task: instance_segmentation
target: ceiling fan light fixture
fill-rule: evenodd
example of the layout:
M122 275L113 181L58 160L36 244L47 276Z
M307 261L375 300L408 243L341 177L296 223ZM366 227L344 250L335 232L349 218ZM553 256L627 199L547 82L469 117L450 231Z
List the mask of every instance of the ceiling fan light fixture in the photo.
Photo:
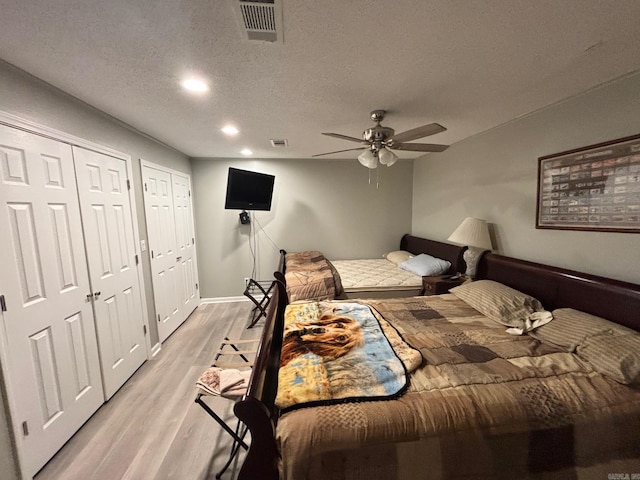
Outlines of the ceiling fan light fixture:
M375 155L371 150L367 149L358 156L358 161L364 166L370 169L373 169L377 167L377 160Z
M399 159L393 152L388 149L383 147L379 150L378 155L380 163L389 167L393 165Z

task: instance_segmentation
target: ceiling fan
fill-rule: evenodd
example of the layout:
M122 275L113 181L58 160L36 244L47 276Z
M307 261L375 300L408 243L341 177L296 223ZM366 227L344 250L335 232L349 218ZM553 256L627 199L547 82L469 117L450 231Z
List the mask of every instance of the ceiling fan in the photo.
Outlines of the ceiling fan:
M398 134L391 128L382 126L381 122L386 114L386 110L373 110L369 116L377 125L363 131L362 139L335 133L321 133L324 135L360 143L365 146L313 155L313 157L358 150L365 150L358 157L359 162L364 166L371 169L376 168L378 163L389 166L393 165L399 158L390 150L399 150L423 152L441 152L447 149L447 145L419 143L404 143L409 141L443 132L446 128L436 123L427 124Z

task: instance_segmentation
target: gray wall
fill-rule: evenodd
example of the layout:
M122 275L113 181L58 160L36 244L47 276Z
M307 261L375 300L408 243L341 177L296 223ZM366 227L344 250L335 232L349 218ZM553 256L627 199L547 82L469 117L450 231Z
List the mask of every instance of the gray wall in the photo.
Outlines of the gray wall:
M410 231L411 223L412 181L413 161L400 161L393 166L380 168L380 182L378 190L375 184L376 171L372 171L373 184L368 183L368 171L354 159L337 161L325 160L228 160L199 158L192 160L195 218L198 246L198 264L202 297L225 297L242 295L245 277L251 277L253 268L249 240L252 236L250 226L240 224L237 210L224 210L228 166L276 175L271 212L257 211L253 224L257 247L257 278L269 279L277 265L279 251L320 250L330 259L379 257L386 251L398 248L401 235Z
M640 284L640 234L545 230L535 228L537 171L539 157L640 133L640 75L636 74L458 143L444 153L423 157L414 161L414 192L412 230L414 234L444 241L467 215L483 218L492 224L498 253L632 282Z
M13 67L5 62L0 61L0 111L109 147L131 156L133 160L134 184L138 209L138 222L141 238L146 239L141 179L140 158L160 164L187 173L191 171L190 163L186 156L141 134L90 106ZM0 470L3 480L15 478L15 467L6 453L10 451L8 431L5 427L8 422L0 399L0 449L3 453L0 457ZM150 330L151 345L156 345L158 338L152 291L148 251L142 255Z

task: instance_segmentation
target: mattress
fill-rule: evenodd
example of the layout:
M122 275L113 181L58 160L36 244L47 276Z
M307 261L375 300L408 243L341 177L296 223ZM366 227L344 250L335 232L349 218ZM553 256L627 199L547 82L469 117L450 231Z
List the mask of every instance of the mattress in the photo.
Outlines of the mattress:
M331 262L339 273L345 292L378 291L390 291L417 290L418 294L422 288L422 277L416 275L399 268L393 263L383 258L379 259L337 260L332 260Z

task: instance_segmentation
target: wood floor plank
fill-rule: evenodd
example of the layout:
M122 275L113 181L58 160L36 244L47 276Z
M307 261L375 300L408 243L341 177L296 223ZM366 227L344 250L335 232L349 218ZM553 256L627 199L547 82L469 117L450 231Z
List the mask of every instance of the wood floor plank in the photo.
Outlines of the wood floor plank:
M92 416L89 420L38 474L34 480L73 480L77 479L108 480L166 480L170 479L211 480L226 461L231 445L231 437L194 402L197 390L194 382L213 360L213 356L225 336L232 338L258 338L261 332L261 324L248 330L251 303L247 302L200 305L184 324L165 341L159 354L145 363L117 393ZM229 425L235 426L231 401L220 398L211 398L216 412L222 412ZM234 478L231 469L223 478Z

